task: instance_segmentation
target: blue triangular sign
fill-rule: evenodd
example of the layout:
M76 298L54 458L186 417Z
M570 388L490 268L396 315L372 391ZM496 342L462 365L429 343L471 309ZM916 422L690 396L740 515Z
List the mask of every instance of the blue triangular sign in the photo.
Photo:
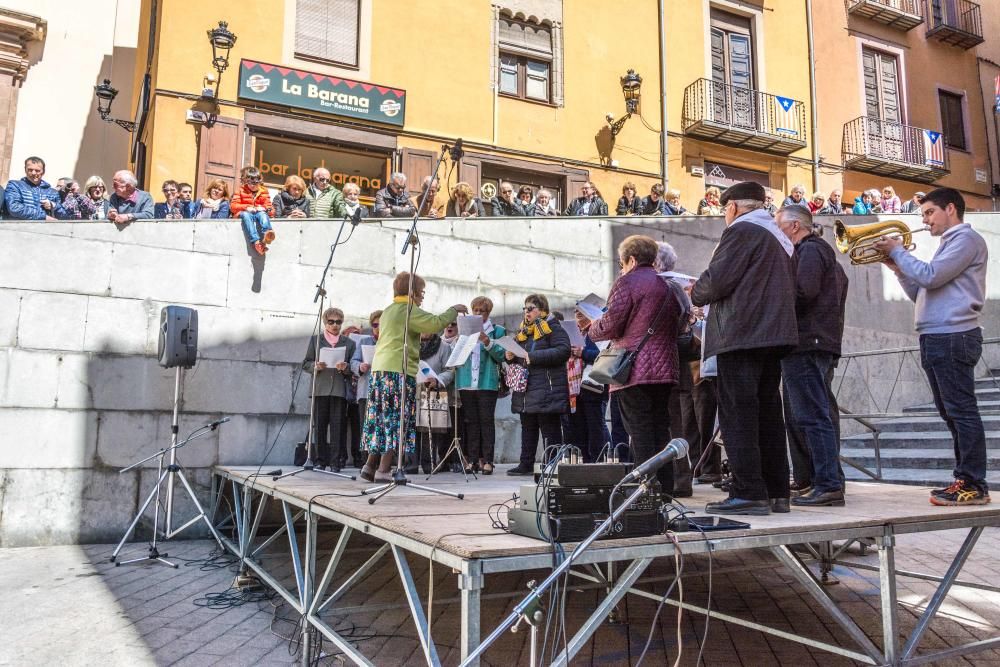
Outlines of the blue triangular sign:
M775 96L784 111L789 111L796 101L792 99L779 96Z
M932 144L936 144L940 137L941 133L929 130L925 130L926 133Z

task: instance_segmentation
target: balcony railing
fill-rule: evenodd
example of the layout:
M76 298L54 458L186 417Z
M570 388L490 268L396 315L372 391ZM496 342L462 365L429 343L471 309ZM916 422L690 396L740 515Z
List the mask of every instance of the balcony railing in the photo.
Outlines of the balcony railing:
M930 24L926 34L930 38L965 49L971 48L985 41L983 35L980 5L970 0L929 0Z
M848 12L852 15L864 17L876 22L904 31L908 31L924 22L921 0L846 0Z
M877 118L861 117L845 124L843 139L843 156L845 168L930 183L949 173L948 152L943 134L922 128L883 121Z
M728 144L786 155L806 146L806 117L804 103L792 99L717 82L709 79L699 79L686 88L684 98L682 125L686 134Z

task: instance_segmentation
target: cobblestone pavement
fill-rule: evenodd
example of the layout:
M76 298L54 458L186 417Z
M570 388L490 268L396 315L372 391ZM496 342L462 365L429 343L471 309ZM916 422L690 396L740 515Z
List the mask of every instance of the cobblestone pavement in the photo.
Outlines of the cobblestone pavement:
M175 541L163 547L180 566L177 570L156 564L115 566L106 561L113 547L106 545L0 549L0 665L279 665L296 663L293 613L277 599L248 599L240 607L213 608L235 577L230 564L201 561L213 551L212 541ZM720 611L853 648L852 642L767 552L745 551L718 555L714 561L712 604ZM327 620L361 647L379 665L421 664L422 656L390 557L341 600ZM850 665L853 661L726 623L712 621L702 663L711 667L730 665ZM1000 635L1000 593L955 588L921 644L922 649L941 648ZM604 624L573 664L634 665L648 636L656 605L651 601L631 597L621 604L618 624ZM834 573L841 583L827 590L880 646L881 629L877 572L836 567ZM898 537L897 568L942 574L965 535L963 531ZM440 567L434 568L434 636L443 664L458 664L458 601L453 574ZM484 636L519 600L529 579L539 577L537 572L488 577L482 607ZM964 570L963 580L996 584L1000 565L1000 529L987 529ZM674 609L663 608L644 665L672 664L677 654L677 618ZM934 590L931 582L899 577L900 625L908 633ZM505 637L486 654L485 665L528 664L526 631ZM690 556L685 565L684 600L703 605L707 595L707 559ZM685 613L680 626L683 651L680 664L695 665L704 617ZM568 625L575 627L590 613L598 597L595 589L580 586L569 593L566 612ZM644 589L662 592L674 568L672 560L654 565ZM945 665L1000 665L1000 650L939 662ZM422 597L427 595L428 564L415 557L410 562ZM359 565L372 551L363 544L348 549L346 560ZM321 665L342 663L332 644L325 644ZM870 565L878 564L874 550L864 556L854 553L847 558ZM143 555L143 544L126 548L125 558Z

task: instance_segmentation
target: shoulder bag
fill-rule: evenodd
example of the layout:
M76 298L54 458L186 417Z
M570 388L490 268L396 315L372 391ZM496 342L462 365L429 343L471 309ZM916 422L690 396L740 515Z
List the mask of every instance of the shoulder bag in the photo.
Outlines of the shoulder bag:
M589 379L600 384L626 385L628 381L636 358L643 347L654 332L654 326L660 318L671 294L663 300L646 333L634 351L623 348L615 348L609 347L600 352L592 367Z

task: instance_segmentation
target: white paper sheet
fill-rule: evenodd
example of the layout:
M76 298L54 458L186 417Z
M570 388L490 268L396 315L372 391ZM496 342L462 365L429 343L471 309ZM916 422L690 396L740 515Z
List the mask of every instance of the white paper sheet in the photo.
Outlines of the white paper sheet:
M505 336L495 340L494 343L498 345L503 349L514 354L514 355L523 359L528 359L528 352L510 335Z
M462 336L473 335L477 336L483 329L484 322L480 315L459 315L457 319L458 333Z
M319 361L325 363L328 368L332 368L338 364L345 361L346 347L338 347L332 348L328 347L320 348L320 354Z
M371 365L373 362L376 346L374 345L362 345L362 362Z
M453 345L451 353L445 365L446 367L451 368L463 366L479 343L478 335L470 335L460 336Z
M591 293L582 299L576 302L576 308L589 319L593 321L601 318L606 310L606 300L593 293Z
M569 336L571 346L582 348L585 344L585 339L575 320L571 320L567 319L562 322L562 326Z
M425 361L422 360L418 362L417 384L428 383L433 380L440 382L440 378Z
M692 283L697 281L697 277L673 271L669 271L667 272L659 273L658 276L673 279L681 283Z

